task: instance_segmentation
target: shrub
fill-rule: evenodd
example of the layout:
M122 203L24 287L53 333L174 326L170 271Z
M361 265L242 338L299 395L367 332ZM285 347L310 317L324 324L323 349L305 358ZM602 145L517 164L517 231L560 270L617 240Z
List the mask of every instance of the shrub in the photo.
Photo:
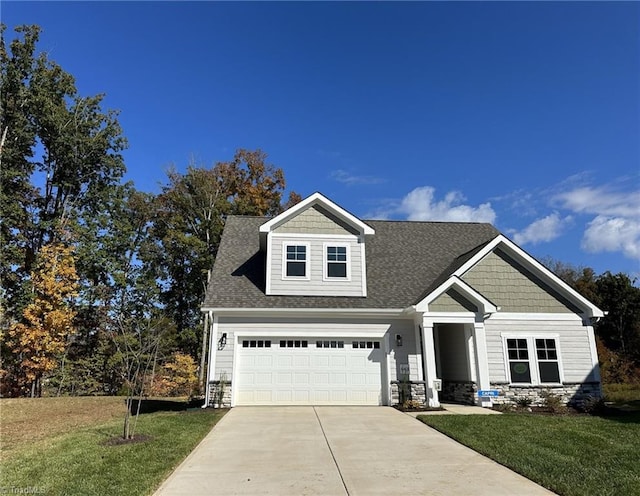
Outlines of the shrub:
M405 400L402 405L403 409L408 410L412 410L424 408L420 401L414 400Z
M520 397L515 399L514 401L517 407L522 408L528 408L532 405L533 399L527 396L523 396L525 397Z
M515 407L515 405L511 403L498 403L493 405L493 409L503 413L508 413L514 411Z
M166 396L183 396L192 397L198 393L199 388L196 363L190 355L178 352L172 354L170 359L161 368L149 390L149 395Z
M581 410L588 414L595 415L603 414L606 410L606 406L605 401L602 397L588 396L583 401L581 405Z
M541 393L542 402L542 406L552 413L562 413L566 412L567 408L563 401L562 397L553 393L549 391L545 391Z

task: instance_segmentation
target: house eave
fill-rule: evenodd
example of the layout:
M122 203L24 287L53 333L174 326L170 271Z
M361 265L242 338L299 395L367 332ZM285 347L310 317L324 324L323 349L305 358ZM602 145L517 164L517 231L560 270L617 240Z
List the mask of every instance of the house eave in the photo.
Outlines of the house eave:
M577 307L583 309L586 316L592 318L599 318L605 315L603 311L563 281L556 275L521 248L502 234L499 234L470 259L455 271L452 275L460 278L472 267L488 254L499 246L511 256L513 256L521 262L530 270L539 277L540 277L554 289L574 303Z
M268 221L258 228L261 235L271 232L274 228L282 224L308 207L318 204L332 213L345 221L352 226L362 235L372 235L376 233L373 228L346 210L325 197L321 193L316 192L284 212Z
M356 309L350 308L346 309L326 308L254 308L232 307L210 307L205 306L201 307L201 312L210 312L218 316L226 316L249 315L253 317L262 316L275 317L273 316L284 317L312 317L316 316L327 317L374 317L397 318L405 318L408 316L407 309L399 308L368 308Z

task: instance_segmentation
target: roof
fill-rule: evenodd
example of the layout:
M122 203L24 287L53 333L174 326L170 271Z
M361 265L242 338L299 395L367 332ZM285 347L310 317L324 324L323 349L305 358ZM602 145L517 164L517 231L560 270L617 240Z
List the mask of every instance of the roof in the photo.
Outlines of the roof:
M405 308L420 301L425 294L436 287L475 253L501 233L491 225L482 223L391 221L366 221L375 231L375 236L367 237L366 246L367 280L367 297L291 296L265 295L266 252L260 251L259 236L260 226L270 219L263 217L229 216L226 222L210 281L202 308L257 308L382 309Z

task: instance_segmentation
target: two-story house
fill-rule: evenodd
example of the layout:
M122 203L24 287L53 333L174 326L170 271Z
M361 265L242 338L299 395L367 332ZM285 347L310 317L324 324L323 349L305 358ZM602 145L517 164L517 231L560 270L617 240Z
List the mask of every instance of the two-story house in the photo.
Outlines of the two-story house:
M598 361L592 323L604 313L491 226L483 223L362 221L317 192L274 218L230 216L227 220L202 309L206 314L206 330L209 334L207 405L392 405L408 397L435 407L442 400L485 405L512 400L525 395L535 399L547 389L573 403L601 394Z

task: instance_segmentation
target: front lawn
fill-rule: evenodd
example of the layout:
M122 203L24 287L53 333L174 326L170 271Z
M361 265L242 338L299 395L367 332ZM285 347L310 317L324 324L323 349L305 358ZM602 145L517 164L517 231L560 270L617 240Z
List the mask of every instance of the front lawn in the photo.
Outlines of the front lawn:
M468 415L418 416L419 420L549 489L563 496L610 495L640 495L640 411L606 418L587 416L561 416L518 414L511 414L480 416Z
M109 440L122 434L122 419L113 420L34 442L29 448L24 447L3 461L0 477L0 487L23 492L52 495L141 495L153 493L161 483L190 452L223 415L225 411L195 410L180 412L163 412L141 415L135 433L147 436L148 441L117 445L108 444Z

